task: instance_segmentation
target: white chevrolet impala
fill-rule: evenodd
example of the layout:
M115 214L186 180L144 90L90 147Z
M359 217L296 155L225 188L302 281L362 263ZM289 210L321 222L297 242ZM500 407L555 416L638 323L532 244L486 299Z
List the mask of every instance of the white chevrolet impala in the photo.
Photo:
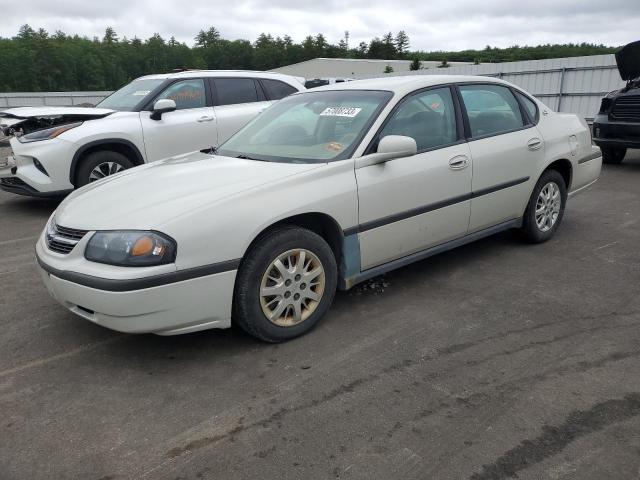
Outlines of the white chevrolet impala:
M587 124L574 115L556 113L514 85L496 79L454 76L414 76L359 81L328 86L286 97L259 116L215 151L205 151L144 165L91 184L71 194L52 215L35 248L45 284L56 299L73 312L99 325L125 332L149 332L168 335L229 326L234 322L259 339L278 342L306 333L327 313L337 288L346 289L376 275L503 230L519 228L532 243L551 239L561 223L567 198L597 181L601 167L601 152L592 146Z

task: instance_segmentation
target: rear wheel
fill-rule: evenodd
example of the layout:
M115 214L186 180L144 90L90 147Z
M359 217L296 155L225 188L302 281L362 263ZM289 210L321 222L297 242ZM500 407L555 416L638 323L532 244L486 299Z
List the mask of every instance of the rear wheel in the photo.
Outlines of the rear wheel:
M566 185L563 177L557 170L547 170L542 174L533 191L523 217L523 225L521 230L529 241L536 243L541 243L550 239L555 233L559 226L563 216L567 197Z
M77 170L76 179L76 187L80 187L135 166L125 155L114 151L106 150L92 152L83 160Z
M324 315L332 303L337 283L337 268L333 252L325 240L313 232L301 228L286 226L271 231L258 240L243 261L238 274L234 295L234 321L249 334L267 342L281 342L297 337L311 330Z
M626 154L627 149L625 148L601 147L602 155L603 159L603 163L610 164L618 164L622 162Z

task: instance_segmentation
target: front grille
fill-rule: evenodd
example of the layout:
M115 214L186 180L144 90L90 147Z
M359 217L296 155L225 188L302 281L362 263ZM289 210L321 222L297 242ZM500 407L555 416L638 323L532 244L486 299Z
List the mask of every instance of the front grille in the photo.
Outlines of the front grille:
M17 177L5 177L1 179L0 180L0 184L8 186L21 187L27 186L27 185L24 181Z
M620 120L635 121L640 121L640 95L631 95L629 96L624 96L616 99L611 112L612 117Z
M72 251L75 246L84 236L89 231L83 230L73 229L53 224L48 227L46 235L46 242L49 249L55 252L63 254L67 254Z

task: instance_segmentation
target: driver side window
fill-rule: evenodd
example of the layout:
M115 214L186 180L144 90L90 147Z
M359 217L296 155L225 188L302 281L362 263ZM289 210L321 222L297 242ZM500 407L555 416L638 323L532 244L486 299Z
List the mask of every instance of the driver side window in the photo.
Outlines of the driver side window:
M450 88L443 88L432 89L416 93L403 100L383 129L379 138L389 135L402 135L414 138L419 152L452 144L457 141L456 118L454 105Z
M206 107L206 99L204 81L201 79L190 79L176 82L167 87L155 100L166 99L170 99L175 101L177 110L197 108L201 108Z

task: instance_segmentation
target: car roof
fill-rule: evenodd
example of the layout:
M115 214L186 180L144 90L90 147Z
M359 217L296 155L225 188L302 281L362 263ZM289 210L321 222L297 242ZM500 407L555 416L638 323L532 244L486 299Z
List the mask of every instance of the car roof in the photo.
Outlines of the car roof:
M512 86L508 82L495 78L483 76L443 75L410 75L404 76L385 77L352 81L348 82L327 85L314 88L308 91L312 92L329 90L333 91L338 90L382 90L391 91L397 94L405 94L418 89L434 86L455 83L491 83Z
M304 84L304 79L299 77L273 72L242 70L184 70L184 71L161 74L155 74L143 76L136 79L169 79L190 78L213 77L237 77L239 76L255 78L276 79L283 80L288 82L293 81Z

